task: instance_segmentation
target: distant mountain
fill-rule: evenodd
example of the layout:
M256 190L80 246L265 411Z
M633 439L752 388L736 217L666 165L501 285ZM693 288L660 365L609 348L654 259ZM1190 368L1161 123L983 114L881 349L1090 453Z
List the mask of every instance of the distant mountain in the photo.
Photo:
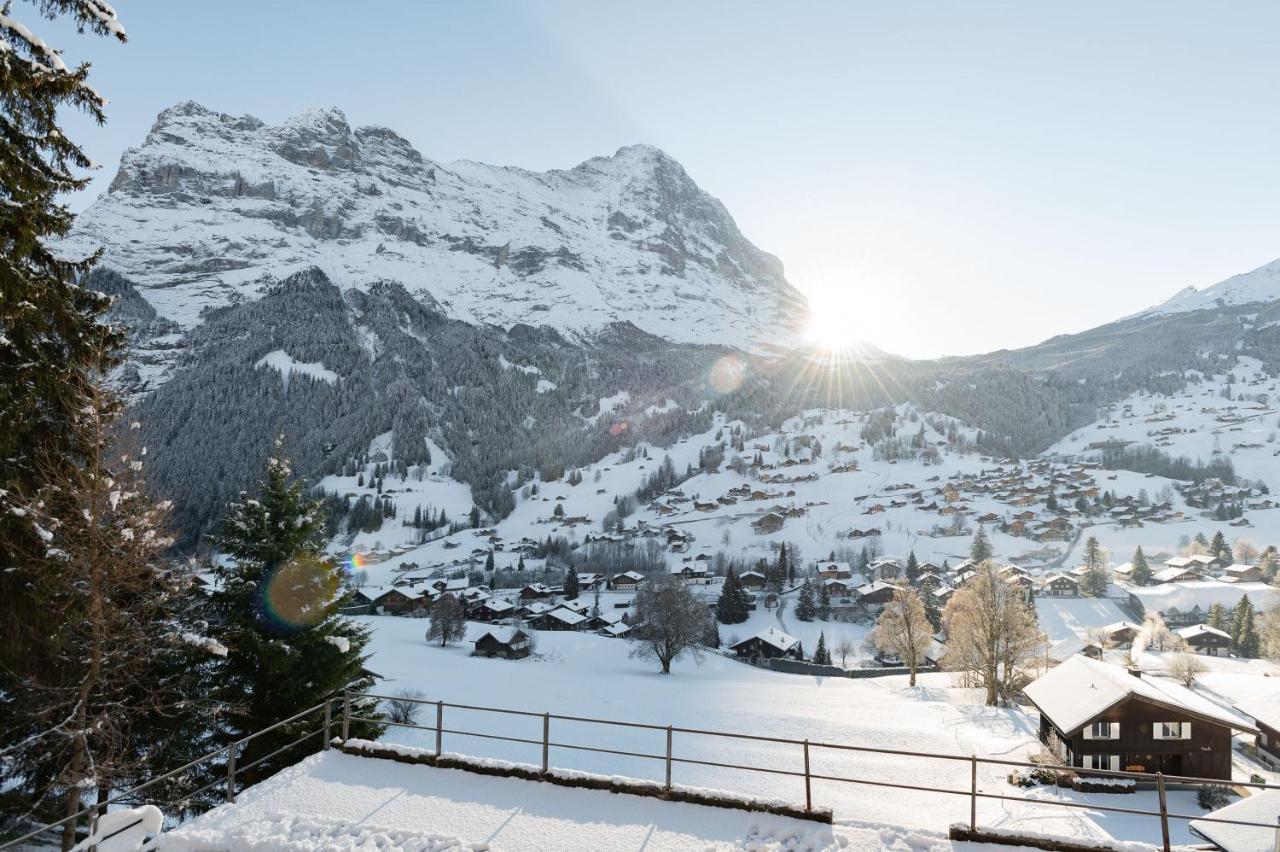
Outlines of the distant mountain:
M722 343L749 350L787 341L806 315L806 301L785 281L781 263L746 240L723 204L699 188L677 161L656 148L637 144L564 171L536 172L464 161L444 165L427 159L396 133L383 127L352 128L336 108L309 110L274 128L253 117L232 117L186 101L162 112L141 146L127 150L109 190L79 217L68 246L82 250L105 246L104 265L125 276L160 316L187 331L200 324L202 313L262 294L264 286L315 266L340 288L367 289L378 281L394 281L447 316L475 324L549 326L574 338L622 321L675 342Z
M1280 260L1276 260L1252 271L1236 275L1202 290L1189 286L1180 291L1171 298L1125 319L1142 317L1161 316L1207 309L1269 303L1280 300Z

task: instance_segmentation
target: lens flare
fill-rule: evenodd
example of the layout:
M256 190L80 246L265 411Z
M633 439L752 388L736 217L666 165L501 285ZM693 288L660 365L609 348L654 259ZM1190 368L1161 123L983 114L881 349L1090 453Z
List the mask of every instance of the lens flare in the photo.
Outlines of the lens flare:
M302 555L271 572L262 585L261 596L262 613L268 622L283 632L291 632L315 625L324 619L328 605L333 601L337 584L337 574L332 563L316 556Z
M711 386L717 393L726 394L738 389L746 378L748 367L742 359L733 355L726 355L721 358L712 366L708 379Z

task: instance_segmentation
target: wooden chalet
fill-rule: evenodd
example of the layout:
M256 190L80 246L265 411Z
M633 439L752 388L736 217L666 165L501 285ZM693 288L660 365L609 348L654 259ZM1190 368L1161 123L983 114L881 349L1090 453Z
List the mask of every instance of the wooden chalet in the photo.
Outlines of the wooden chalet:
M1175 631L1193 653L1210 656L1225 657L1229 656L1231 652L1232 640L1230 634L1224 631L1205 624L1198 624L1182 628Z
M763 535L771 534L781 530L785 522L785 518L782 514L771 511L758 518L751 524L756 533Z
M515 605L509 601L495 598L487 598L472 607L468 617L474 620L492 622L513 616L516 611Z
M1267 695L1255 697L1239 705L1238 709L1254 719L1259 732L1255 743L1259 752L1259 756L1276 768L1280 768L1280 689Z
M570 631L583 629L588 618L584 615L562 607L558 607L529 619L528 624L532 629L548 631Z
M1038 591L1038 595L1052 597L1078 597L1080 593L1080 586L1078 580L1071 576L1059 573L1054 573L1046 576L1041 582Z
M738 579L743 588L753 590L758 590L763 588L766 582L766 578L763 573L756 571L746 571L739 575Z
M497 657L508 659L519 659L530 656L532 648L532 641L526 632L518 628L489 628L475 642L474 656Z
M1131 647L1141 629L1139 625L1126 621L1119 621L1096 629L1107 648L1127 649Z
M426 601L418 596L412 596L401 590L394 588L376 597L373 601L375 612L398 615L407 613L426 607Z
M816 578L820 580L833 579L846 580L852 577L853 573L850 564L846 562L819 562L816 567L817 569Z
M621 591L635 591L646 579L644 575L634 571L627 571L613 576L608 581L607 585L610 590Z
M553 595L553 590L541 583L533 583L522 588L519 594L520 600L525 601L550 599Z
M757 634L730 647L738 657L749 659L761 659L790 658L798 660L804 660L803 646L800 640L773 627L769 627Z
M1143 677L1140 672L1130 672L1118 666L1076 655L1060 663L1025 688L1025 695L1040 713L1040 741L1066 765L1080 768L1178 775L1228 780L1232 777L1232 737L1235 730L1256 734L1259 730L1242 717L1168 679Z
M891 601L894 593L898 587L894 584L882 581L875 581L856 589L856 596L859 603L872 612L878 612Z
M1222 579L1233 582L1259 582L1264 580L1263 572L1260 566L1240 564L1227 565L1223 570L1223 575Z
M1204 577L1196 568L1166 567L1152 574L1151 583L1156 584L1191 582L1203 581Z

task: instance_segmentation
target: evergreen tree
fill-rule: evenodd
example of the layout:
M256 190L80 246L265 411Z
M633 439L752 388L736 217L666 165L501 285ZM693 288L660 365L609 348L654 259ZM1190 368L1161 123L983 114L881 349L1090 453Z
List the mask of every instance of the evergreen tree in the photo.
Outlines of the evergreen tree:
M1216 629L1222 630L1227 633L1231 633L1231 624L1224 606L1220 603L1213 603L1210 608L1207 615L1207 625Z
M213 568L220 581L209 597L217 623L215 635L228 652L218 671L219 696L228 709L222 733L229 742L240 739L347 690L365 691L374 683L363 667L369 635L367 627L337 614L346 596L338 566L323 556L322 504L305 497L301 485L290 482L291 470L277 438L275 454L267 463L265 476L253 498L247 495L231 506L217 543L227 560ZM317 711L251 741L239 758L243 766L272 752L319 725L323 715ZM251 782L320 748L319 740L310 740L282 755L263 762L245 780ZM376 723L352 722L352 737L377 737L383 729ZM366 717L377 714L375 702L357 712Z
M492 573L495 569L495 559L493 551L490 551L486 557L484 568L487 573Z
M980 524L971 544L970 554L970 558L975 564L979 564L992 558L993 554L993 550L985 530L984 526Z
M1247 595L1243 595L1232 614L1230 631L1233 643L1238 653L1244 655L1241 649L1241 643L1247 632L1252 632L1256 641L1256 634L1254 627L1255 608Z
M478 506L473 505L468 516L469 526L472 528L479 528L481 519L480 514L480 510ZM559 504L557 504L557 508L559 508Z
M1109 578L1106 567L1106 553L1095 536L1091 536L1086 540L1085 553L1085 566L1086 570L1082 579L1082 590L1084 594L1094 596L1105 596L1109 582Z
M795 616L801 621L809 622L813 620L816 614L814 590L810 582L806 579L800 589L795 609Z
M942 610L937 599L934 583L926 583L920 591L920 598L927 618L935 631L940 630L942 625Z
M821 583L818 587L817 600L817 615L820 620L827 621L831 615L831 601L829 589L825 583Z
M1225 539L1226 538L1220 530L1216 531L1209 545L1209 553L1216 558L1223 559L1230 564L1232 557L1231 550ZM1224 519L1226 519L1224 512Z
M735 570L731 566L727 573L720 597L717 602L716 609L717 620L721 623L734 624L745 622L749 617L750 600L746 591L742 586Z
M1132 559L1132 567L1131 578L1133 583L1140 586L1145 586L1150 582L1152 573L1148 562L1141 546L1137 546Z
M825 638L825 632L820 632L819 639L812 658L812 663L823 665L831 665L831 657L826 647Z
M70 228L74 217L62 199L88 184L77 172L92 167L88 156L59 126L57 120L76 110L103 124L105 100L88 84L88 63L68 67L61 54L16 20L6 4L0 71L0 117L4 139L0 147L0 384L0 623L0 695L7 696L2 716L17 719L26 713L14 703L15 691L59 674L50 670L66 625L78 624L79 615L70 602L52 609L49 597L66 593L46 582L62 571L48 571L51 555L64 550L52 522L71 509L74 499L60 489L78 474L97 443L93 409L97 379L116 366L125 328L101 322L111 298L77 282L99 255L69 260L57 244ZM36 5L42 18L61 18L80 30L125 41L124 33L110 8L87 0L49 0ZM0 722L0 755L9 744L8 735L25 736Z
M706 636L704 642L705 646L712 649L717 649L721 647L722 643L718 627L718 619L706 619Z
M914 583L918 578L920 574L920 570L918 561L912 548L908 555L906 565L906 575L909 582Z
M569 600L577 599L580 593L580 586L578 577L575 566L571 566L567 569L563 584L565 597Z
M1236 647L1236 651L1241 657L1255 659L1261 656L1262 648L1261 638L1256 627L1255 614L1250 611L1247 618L1243 621Z

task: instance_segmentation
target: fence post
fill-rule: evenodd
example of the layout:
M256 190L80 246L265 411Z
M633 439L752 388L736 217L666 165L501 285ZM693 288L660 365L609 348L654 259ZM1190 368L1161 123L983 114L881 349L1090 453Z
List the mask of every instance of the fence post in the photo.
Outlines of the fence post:
M330 734L332 719L332 705L333 697L325 699L322 741L322 749L327 751L330 747Z
M806 737L803 743L804 763L804 769L806 812L812 811L810 761L809 741Z
M227 773L226 785L227 783L226 800L229 803L234 803L236 799L235 788L235 782L237 751L241 741L232 741L228 748Z
M671 725L668 725L666 731L666 746L665 769L665 789L669 792L672 786L672 753L673 729Z
M550 717L550 713L544 713L543 720L542 759L542 774L547 773L549 766L549 739Z
M1170 852L1170 837L1167 813L1166 792L1164 776L1162 772L1156 772L1158 794L1159 812L1161 822L1162 840L1162 848L1164 852Z
M976 833L976 815L977 793L977 760L976 755L971 755L971 790L970 829L971 833Z
M342 738L345 743L349 736L351 709L351 694L350 690L344 690L343 699Z
M443 717L443 704L442 700L438 700L436 710L436 726L435 753L437 758L441 755L442 751Z

